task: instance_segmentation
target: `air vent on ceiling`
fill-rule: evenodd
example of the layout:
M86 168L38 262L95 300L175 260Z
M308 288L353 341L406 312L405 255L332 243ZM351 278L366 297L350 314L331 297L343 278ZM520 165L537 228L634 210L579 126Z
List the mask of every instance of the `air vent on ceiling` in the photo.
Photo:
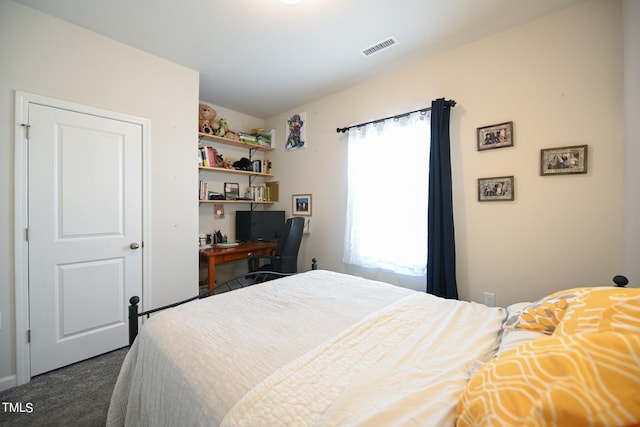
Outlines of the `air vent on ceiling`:
M397 44L397 40L393 37L389 37L389 38L377 43L370 47L361 51L364 56L370 56L394 45Z

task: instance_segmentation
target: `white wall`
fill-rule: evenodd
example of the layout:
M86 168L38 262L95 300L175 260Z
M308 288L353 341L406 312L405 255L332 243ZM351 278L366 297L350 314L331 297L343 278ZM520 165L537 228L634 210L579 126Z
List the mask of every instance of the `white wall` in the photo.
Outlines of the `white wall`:
M198 218L196 198L197 172L194 165L197 142L195 122L197 115L199 78L198 73L56 19L8 0L0 0L0 121L0 212L0 310L2 314L2 328L0 332L0 389L11 382L16 370L14 324L14 258L13 254L14 210L13 198L14 124L14 94L17 90L146 118L151 121L151 240L146 242L147 253L151 253L151 277L146 278L152 289L151 299L154 307L193 295L197 288L197 224Z
M316 255L322 268L340 271L351 270L341 262L346 198L346 136L337 134L335 128L429 106L432 99L443 97L456 100L451 122L458 286L461 299L483 301L483 291L495 292L497 305L538 298L559 289L585 285L611 284L611 277L623 271L623 169L624 161L622 87L622 24L621 1L592 0L504 32L298 108L294 111L307 111L307 149L294 152L276 151L275 164L287 164L286 170L279 172L282 207L290 210L291 193L312 193L314 202L311 233L303 250L303 264ZM588 175L539 177L539 149L582 144L589 144ZM515 202L477 203L476 178L515 174ZM476 128L513 120L515 147L476 152ZM391 220L402 220L402 202L381 194ZM281 148L285 136L284 118L293 111L268 119L264 125L278 129ZM393 277L392 282L415 288L418 282ZM389 147L389 161L410 164L410 159L393 158L394 147ZM376 272L366 272L369 277L382 277Z

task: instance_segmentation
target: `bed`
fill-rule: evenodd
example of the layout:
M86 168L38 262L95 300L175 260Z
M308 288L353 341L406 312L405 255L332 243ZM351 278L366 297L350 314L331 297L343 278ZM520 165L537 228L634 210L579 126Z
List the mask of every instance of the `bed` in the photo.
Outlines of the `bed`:
M472 302L449 300L371 280L324 270L314 270L194 301L154 314L145 324L126 357L113 393L107 419L107 426L168 425L276 426L509 425L616 425L639 425L640 419L640 290L621 288L580 288L558 292L535 302L496 309Z

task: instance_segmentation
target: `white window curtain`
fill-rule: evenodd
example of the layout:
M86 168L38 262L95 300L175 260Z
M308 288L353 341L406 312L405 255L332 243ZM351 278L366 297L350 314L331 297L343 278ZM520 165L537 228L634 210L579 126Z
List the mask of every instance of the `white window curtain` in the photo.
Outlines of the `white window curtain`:
M426 274L427 251L427 219L430 131L430 113L417 112L404 117L350 129L348 141L348 193L346 227L343 260L347 263L370 268L378 268L413 276L422 276Z

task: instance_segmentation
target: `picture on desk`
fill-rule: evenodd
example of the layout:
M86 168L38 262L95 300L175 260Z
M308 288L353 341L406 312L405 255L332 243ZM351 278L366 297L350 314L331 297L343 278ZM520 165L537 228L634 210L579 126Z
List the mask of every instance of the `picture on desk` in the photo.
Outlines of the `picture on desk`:
M239 183L235 183L225 182L224 187L225 199L228 200L236 200L240 198L239 187Z

